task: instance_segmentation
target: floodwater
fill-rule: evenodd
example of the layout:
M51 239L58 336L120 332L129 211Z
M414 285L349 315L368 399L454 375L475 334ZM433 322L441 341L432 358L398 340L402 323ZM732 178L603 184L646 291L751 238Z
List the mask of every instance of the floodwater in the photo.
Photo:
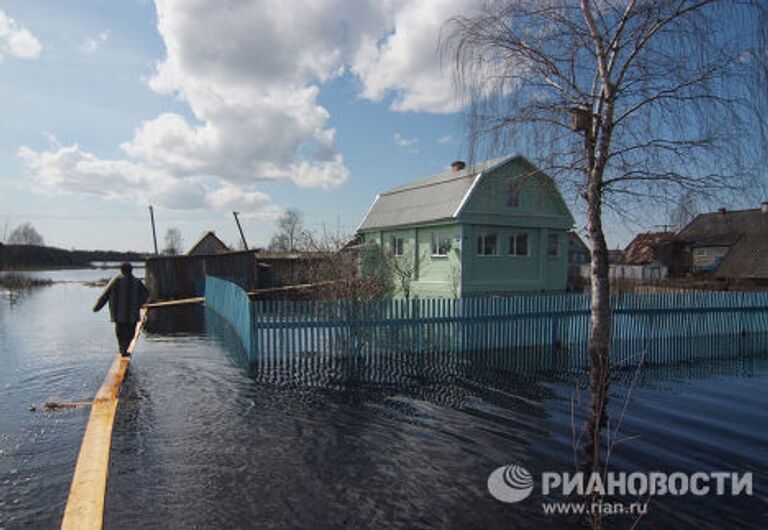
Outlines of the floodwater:
M140 342L125 381L115 425L105 522L105 528L546 528L581 527L582 517L543 514L542 502L575 500L535 493L521 503L505 504L490 496L485 483L491 470L515 462L537 477L544 471L575 471L573 433L583 425L588 398L582 373L503 371L482 360L442 363L434 357L414 368L396 362L374 367L383 375L373 380L352 367L337 363L321 373L290 379L274 373L252 373L245 365L236 340L219 317L201 311L163 311ZM765 528L768 524L768 338L737 338L723 344L723 359L654 366L619 373L612 385L609 416L617 422L629 391L629 399L609 465L612 471L753 472L753 495L654 497L638 528ZM108 368L115 345L107 315L89 311L100 290L73 282L32 289L21 297L0 299L0 528L58 526L88 415L88 408L43 411L41 405L51 397L66 400L89 399L96 392ZM605 520L609 528L629 528L638 520L636 515L616 515ZM77 272L79 281L107 277L110 271Z

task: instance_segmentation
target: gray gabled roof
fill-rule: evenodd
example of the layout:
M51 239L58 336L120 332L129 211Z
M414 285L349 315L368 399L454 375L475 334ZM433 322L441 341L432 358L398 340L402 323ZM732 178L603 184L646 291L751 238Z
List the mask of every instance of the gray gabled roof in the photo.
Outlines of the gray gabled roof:
M768 231L768 215L762 213L760 208L754 209L704 213L699 215L675 235L674 240L688 244L701 246L712 245L730 246L736 243L742 235L756 233L765 235Z
M730 248L715 272L715 277L736 278L768 278L768 215L759 209L713 212L699 215L672 239L693 246L729 246Z
M768 279L768 231L762 234L746 234L729 250L715 272L715 277L733 278Z
M375 200L368 213L358 229L360 231L441 221L454 218L466 200L480 174L492 170L505 164L518 157L509 156L467 166L464 170L443 173L408 183L381 194Z

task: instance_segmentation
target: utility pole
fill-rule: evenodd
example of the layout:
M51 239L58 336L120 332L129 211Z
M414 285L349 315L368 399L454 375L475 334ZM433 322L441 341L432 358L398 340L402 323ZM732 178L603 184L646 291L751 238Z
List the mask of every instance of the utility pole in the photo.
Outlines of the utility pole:
M235 211L232 211L233 215L235 219L238 229L240 233L243 244L245 250L249 250L246 239L243 232L238 216L239 212Z
M156 232L154 216L153 210L153 206L151 205L150 204L149 209L151 222L154 247L154 251L155 255L158 255L158 250Z

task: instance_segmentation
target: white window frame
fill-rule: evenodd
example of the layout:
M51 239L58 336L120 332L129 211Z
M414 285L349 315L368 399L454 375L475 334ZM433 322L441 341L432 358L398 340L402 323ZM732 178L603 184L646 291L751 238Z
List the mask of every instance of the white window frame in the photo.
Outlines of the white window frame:
M390 251L393 256L399 257L404 255L404 239L402 236L398 236L392 235L390 238Z
M561 244L560 238L560 234L556 233L549 233L547 240L547 254L548 258L557 258L561 257L561 252L560 248ZM555 250L555 254L551 253L551 242L554 237L555 239L556 243Z
M483 257L488 257L499 256L499 233L496 231L485 231L479 233L477 237L477 241L478 245L476 248L476 255ZM494 253L485 253L486 245L486 240L489 236L493 236L495 238L495 242Z
M513 182L509 184L505 197L505 205L510 208L519 208L521 201L521 187L519 182Z
M530 257L530 235L526 232L514 232L510 235L509 240L510 246L509 251L509 255L513 257ZM525 236L526 244L526 250L525 254L518 253L517 250L518 242L517 238L521 236Z
M430 235L430 249L432 257L447 257L451 247L451 238L448 232L438 230L436 231L432 231ZM444 246L440 244L444 242ZM444 253L440 251L444 249Z

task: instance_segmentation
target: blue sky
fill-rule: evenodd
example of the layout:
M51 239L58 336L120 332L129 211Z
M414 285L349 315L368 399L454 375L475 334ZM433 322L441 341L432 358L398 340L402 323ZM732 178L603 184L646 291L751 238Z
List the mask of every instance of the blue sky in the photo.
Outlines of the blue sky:
M0 231L31 221L49 244L66 248L103 248L146 251L152 247L146 205L154 204L160 237L170 226L180 228L187 248L205 231L212 229L226 242L236 241L237 233L230 211L240 210L250 245L266 245L282 209L301 208L311 229L352 234L377 193L404 182L445 170L452 160L465 158L461 110L435 49L442 21L466 8L470 0L373 1L351 0L298 0L289 3L265 0L232 0L214 12L204 0L46 1L10 0L0 4L0 187ZM634 231L657 228L664 216L644 226L611 221L608 232L609 246L625 245ZM581 205L565 197L581 226Z

